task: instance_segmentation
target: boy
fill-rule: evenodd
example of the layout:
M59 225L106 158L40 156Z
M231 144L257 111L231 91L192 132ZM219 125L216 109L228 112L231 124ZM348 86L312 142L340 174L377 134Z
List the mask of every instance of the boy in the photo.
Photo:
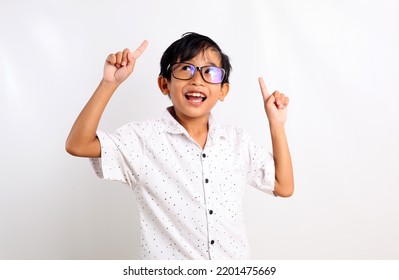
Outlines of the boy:
M219 125L213 118L211 111L218 101L223 101L229 90L229 75L231 68L229 59L214 41L207 37L196 33L188 33L168 47L161 59L161 71L157 82L162 93L169 96L173 106L166 109L163 119L129 123L112 134L96 131L102 114L115 89L132 73L137 59L149 44L145 40L133 54L128 50L109 55L105 63L103 79L91 98L78 117L67 139L66 150L72 155L90 158L99 177L111 180L117 180L128 184L135 190L140 211L141 235L141 259L246 259L250 257L248 243L244 227L243 198L245 188L248 184L277 196L287 197L292 195L294 186L292 165L284 128L288 98L277 91L269 95L263 80L258 78L269 123L273 148L273 156L260 148L254 146L245 132L237 128Z

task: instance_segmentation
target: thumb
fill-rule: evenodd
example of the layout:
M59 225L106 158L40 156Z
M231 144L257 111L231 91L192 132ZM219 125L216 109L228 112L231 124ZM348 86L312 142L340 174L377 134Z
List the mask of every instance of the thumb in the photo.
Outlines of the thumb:
M130 74L132 72L135 64L135 60L133 58L132 54L129 52L127 55L127 64L126 66Z

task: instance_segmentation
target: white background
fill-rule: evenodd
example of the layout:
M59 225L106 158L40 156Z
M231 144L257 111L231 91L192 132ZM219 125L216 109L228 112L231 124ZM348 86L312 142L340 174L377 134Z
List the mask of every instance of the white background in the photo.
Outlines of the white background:
M169 104L168 98L161 95L156 84L160 57L165 49L187 31L195 31L212 37L230 57L233 67L230 92L225 102L218 104L214 112L220 122L238 125L247 129L257 143L262 143L270 148L270 138L256 77L263 76L270 90L279 89L290 97L287 131L294 163L296 192L292 199L273 198L249 187L246 198L246 218L254 259L399 259L399 66L399 1L389 0L296 1L292 0L179 1L84 1L80 0L62 1L0 1L0 259L137 259L139 250L139 234L137 206L133 192L122 184L98 180L86 159L75 158L65 153L64 144L73 122L101 79L103 63L107 55L127 47L134 49L146 38L151 43L140 59L133 74L113 97L99 127L109 132L130 121L158 117Z

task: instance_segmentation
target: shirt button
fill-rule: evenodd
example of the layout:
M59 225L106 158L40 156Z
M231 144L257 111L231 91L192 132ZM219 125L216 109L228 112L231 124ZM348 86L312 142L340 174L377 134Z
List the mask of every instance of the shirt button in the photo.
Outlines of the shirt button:
M212 245L216 242L213 240L211 240L210 243Z
M205 179L205 183L209 183L209 179Z
M207 156L205 155L207 154L203 153L202 156L204 158Z
M213 214L213 210L209 210L209 214L212 215Z

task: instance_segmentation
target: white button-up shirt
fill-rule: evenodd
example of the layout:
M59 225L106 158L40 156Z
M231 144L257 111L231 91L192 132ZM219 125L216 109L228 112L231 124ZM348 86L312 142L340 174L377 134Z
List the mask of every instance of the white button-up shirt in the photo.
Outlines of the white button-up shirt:
M139 206L141 229L141 259L250 259L250 252L244 223L243 202L245 187L251 185L272 195L274 187L274 163L272 155L263 149L254 145L245 131L234 127L218 125L210 115L208 137L204 150L199 146L167 110L162 119L128 123L111 135L98 130L97 135L101 144L101 158L91 160L97 175L101 178L120 181L129 184L135 192Z

